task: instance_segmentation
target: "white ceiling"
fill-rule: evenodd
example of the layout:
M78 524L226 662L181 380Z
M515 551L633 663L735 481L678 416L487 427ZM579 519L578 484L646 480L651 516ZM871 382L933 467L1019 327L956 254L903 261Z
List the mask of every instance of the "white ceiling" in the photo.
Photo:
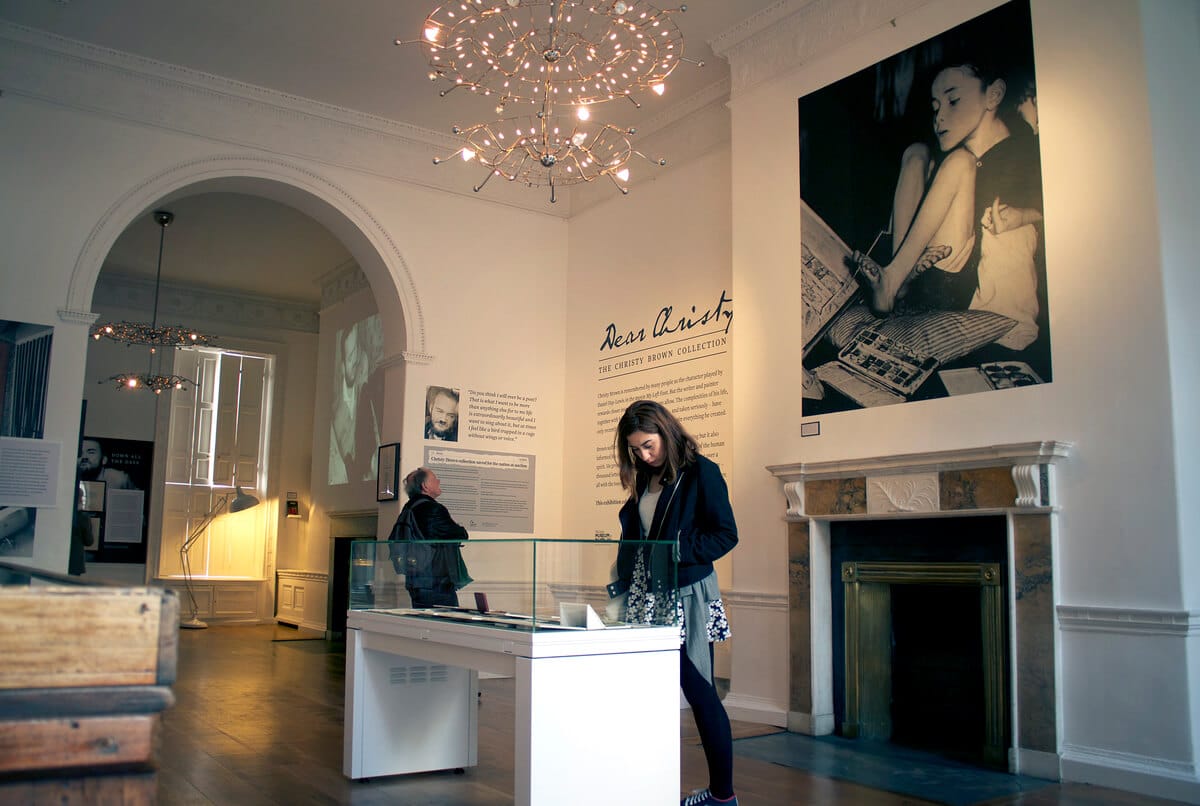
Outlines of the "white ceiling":
M429 0L0 0L0 19L61 36L444 133L454 126L494 116L494 102L461 91L439 98L440 84L431 84L419 44L395 45L394 40L418 40L424 19L437 5ZM328 232L300 213L268 200L227 194L207 194L175 201L169 207L179 216L168 230L163 278L314 302L320 298L316 279L350 259ZM604 120L632 127L728 78L728 63L713 55L709 42L755 12L777 4L777 0L696 0L674 18L684 37L684 57L705 62L705 67L683 62L672 73L665 96L645 99L641 111L622 99L603 106ZM150 219L133 223L110 254L110 266L126 273L154 273L159 227Z
M352 260L344 246L323 226L293 208L265 198L241 194L210 192L176 199L161 206L176 216L164 232L150 214L131 223L115 242L106 259L104 271L153 277L156 271L160 238L163 234L162 279L166 282L219 290L237 290L268 297L316 304L320 298L320 277Z

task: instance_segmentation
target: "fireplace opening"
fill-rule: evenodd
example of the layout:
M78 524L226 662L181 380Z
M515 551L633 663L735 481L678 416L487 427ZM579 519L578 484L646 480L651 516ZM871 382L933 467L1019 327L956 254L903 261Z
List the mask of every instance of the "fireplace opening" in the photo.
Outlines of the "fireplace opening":
M1006 621L1003 590L1007 574L1006 522L999 516L836 522L831 526L832 617L835 732L843 736L891 742L972 763L1003 766L1008 735Z
M891 585L892 645L891 742L974 763L984 763L982 738L985 734L983 646L980 637L981 610L979 590L966 586L916 585Z

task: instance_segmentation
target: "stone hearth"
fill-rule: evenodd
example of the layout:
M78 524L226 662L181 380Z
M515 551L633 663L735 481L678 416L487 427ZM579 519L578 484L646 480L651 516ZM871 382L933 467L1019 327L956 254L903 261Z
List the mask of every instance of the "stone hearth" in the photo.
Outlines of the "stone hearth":
M1036 442L978 448L839 461L772 466L767 469L783 481L788 503L791 676L788 729L817 736L832 733L836 724L858 725L862 714L834 714L831 524L838 521L990 516L1004 517L1007 534L1007 576L998 580L998 594L987 593L993 579L981 588L999 610L1008 623L1007 645L1001 647L1009 670L1004 691L997 693L995 678L989 678L989 706L1000 703L1007 713L988 716L988 756L1012 772L1058 779L1061 737L1058 714L1054 589L1055 566L1053 533L1056 527L1055 466L1070 454L1070 443ZM858 687L847 702L859 708L863 691ZM873 569L890 580L896 569Z

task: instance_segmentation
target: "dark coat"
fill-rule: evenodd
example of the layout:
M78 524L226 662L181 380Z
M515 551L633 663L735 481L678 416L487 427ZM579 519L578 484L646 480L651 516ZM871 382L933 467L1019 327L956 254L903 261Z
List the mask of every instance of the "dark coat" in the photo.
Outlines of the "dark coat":
M452 591L457 587L456 582L460 575L458 543L469 538L467 530L454 521L446 507L424 493L418 493L406 502L389 536L389 552L396 572L405 575L405 586L409 589L443 590ZM409 511L420 534L412 539L444 541L457 541L453 544L408 544L409 536L403 526L404 517ZM471 580L467 577L463 584Z
M414 505L423 500L431 503L415 508L413 516L425 540L444 540L464 541L470 538L466 529L454 521L446 507L424 493L419 493L405 502L402 512L413 509Z
M682 469L673 484L663 487L647 539L675 540L677 544L677 586L682 587L703 579L713 571L713 562L729 552L738 542L737 529L725 482L717 465L702 455L697 455L695 461ZM627 501L619 513L622 541L642 539L637 500L645 489L649 480L640 473L637 480L638 496ZM637 546L622 545L618 552L616 593L627 589L632 578Z

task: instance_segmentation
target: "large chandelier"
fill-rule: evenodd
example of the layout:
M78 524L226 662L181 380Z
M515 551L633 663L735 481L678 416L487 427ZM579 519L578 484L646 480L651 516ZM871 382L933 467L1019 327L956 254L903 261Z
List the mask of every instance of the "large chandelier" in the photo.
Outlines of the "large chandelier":
M153 370L154 359L159 347L175 348L207 345L215 341L213 337L179 325L158 325L157 320L161 280L162 261L166 229L174 219L174 214L165 210L157 210L152 214L155 221L160 227L160 238L154 296L152 323L126 321L105 323L94 328L91 334L94 340L109 339L129 346L140 345L148 346L150 355L146 372L131 371L111 376L107 380L119 389L149 389L160 395L163 390L184 390L190 380L179 375L158 373Z
M634 148L630 138L637 130L590 121L594 105L624 98L640 108L643 94L663 95L666 80L683 58L683 37L671 16L687 7L664 10L637 0L461 0L435 8L425 20L421 42L430 68L429 80L448 83L441 96L460 89L495 98L495 114L502 115L511 108L525 106L529 113L452 129L464 142L455 155L484 164L489 174L473 189L479 191L493 175L535 186L550 186L551 202L555 201L555 188L609 177L623 194L628 192L629 160L636 156L663 167L665 159L652 160Z
M551 202L556 201L555 186L588 182L607 175L623 194L629 192L625 183L629 176L628 161L633 155L646 157L634 149L628 137L636 133L633 128L622 130L608 124L590 124L572 117L538 115L477 124L465 130L455 127L453 132L465 138L466 144L456 153L466 159L476 159L490 171L474 189L476 193L495 175L532 186L549 185ZM667 161L660 159L656 164L665 165ZM434 164L444 161L437 157Z

